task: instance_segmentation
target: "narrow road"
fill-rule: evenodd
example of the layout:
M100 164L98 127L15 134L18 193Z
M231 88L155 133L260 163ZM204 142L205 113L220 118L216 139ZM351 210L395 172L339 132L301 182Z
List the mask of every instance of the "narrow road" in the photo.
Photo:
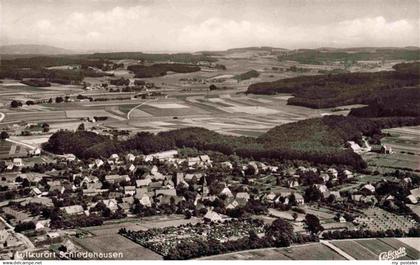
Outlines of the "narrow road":
M132 108L127 114L127 120L131 119L130 118L131 113L136 109L147 103L154 101L155 101L159 100L157 98L155 99L149 100L142 103Z
M9 228L11 233L13 234L26 245L27 249L24 251L27 251L35 249L35 247L33 243L24 235L20 233L15 232L14 230L15 228L7 222L4 218L0 217L0 221L1 221Z
M25 143L13 140L9 138L7 138L6 141L10 142L15 144L24 146L32 150L36 149L36 147L30 145Z
M5 118L5 114L0 112L0 122Z
M356 260L356 259L345 252L332 244L330 242L322 240L320 240L320 244L321 243L328 247L339 254L344 257L348 260Z

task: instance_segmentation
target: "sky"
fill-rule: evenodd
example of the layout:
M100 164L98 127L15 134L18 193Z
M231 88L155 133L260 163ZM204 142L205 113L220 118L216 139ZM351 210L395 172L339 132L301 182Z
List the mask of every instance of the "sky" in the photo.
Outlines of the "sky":
M268 46L293 49L297 48L340 47L391 47L420 46L420 0L252 0L22 0L0 0L0 45L21 44L42 44L80 51L123 51L168 52L214 50L254 46Z

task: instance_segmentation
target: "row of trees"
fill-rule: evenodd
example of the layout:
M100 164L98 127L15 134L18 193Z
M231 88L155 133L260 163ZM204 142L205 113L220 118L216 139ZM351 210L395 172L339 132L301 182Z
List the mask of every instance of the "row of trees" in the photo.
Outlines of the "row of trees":
M413 227L406 231L399 229L390 230L382 231L360 230L342 230L328 231L323 233L322 236L323 238L328 240L333 239L339 239L362 238L373 238L396 237L420 237L420 227Z
M360 169L367 166L361 157L350 150L342 148L346 141L352 140L360 142L363 134L370 136L380 134L380 130L384 126L379 122L352 117L336 116L326 116L326 117L307 120L278 126L258 138L227 136L202 128L187 128L153 134L146 132L139 133L127 140L119 141L110 139L92 132L79 132L59 131L52 136L44 147L48 151L59 154L72 153L81 158L89 158L108 157L112 154L135 150L141 153L146 154L178 148L194 148L200 151L216 151L226 155L231 155L235 154L242 157L258 160L270 159L279 160L304 160L327 165L335 164L349 165Z

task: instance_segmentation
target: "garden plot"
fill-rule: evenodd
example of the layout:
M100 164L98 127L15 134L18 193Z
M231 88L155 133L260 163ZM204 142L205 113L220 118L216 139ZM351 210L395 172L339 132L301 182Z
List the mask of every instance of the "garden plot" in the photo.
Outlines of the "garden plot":
M88 238L80 239L74 239L74 241L88 251L96 253L107 253L111 252L120 253L120 251L123 255L122 259L125 260L141 259L142 260L159 260L163 258L156 253L140 245L135 243L128 239L117 234L107 234L109 235L96 236Z
M231 220L223 223L215 223L205 224L201 223L191 224L191 223L161 228L154 228L144 231L131 231L129 230L124 233L126 237L143 246L146 247L163 256L167 256L170 251L182 242L195 242L192 240L200 240L207 241L211 239L218 240L224 242L239 239L248 236L251 230L259 234L264 232L263 222L260 220Z

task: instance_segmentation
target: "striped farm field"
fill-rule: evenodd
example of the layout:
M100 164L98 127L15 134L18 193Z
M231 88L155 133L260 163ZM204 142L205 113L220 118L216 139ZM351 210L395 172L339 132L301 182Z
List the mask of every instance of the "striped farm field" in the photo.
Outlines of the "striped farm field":
M332 244L345 252L357 260L377 260L379 256L367 248L357 243L356 241L352 240L338 240L336 241L331 241Z
M312 243L310 244L294 246L287 248L264 249L244 251L208 257L201 259L216 260L344 260L346 259L328 247L320 243Z
M402 260L407 259L411 259L416 258L412 256L417 256L418 259L420 252L397 240L395 241L386 240L382 239L367 239L365 240L357 240L356 242L369 250L379 256L380 253L396 250L400 248L401 247L405 247L407 251L409 248L411 253L407 253L408 255L404 257L398 258Z

